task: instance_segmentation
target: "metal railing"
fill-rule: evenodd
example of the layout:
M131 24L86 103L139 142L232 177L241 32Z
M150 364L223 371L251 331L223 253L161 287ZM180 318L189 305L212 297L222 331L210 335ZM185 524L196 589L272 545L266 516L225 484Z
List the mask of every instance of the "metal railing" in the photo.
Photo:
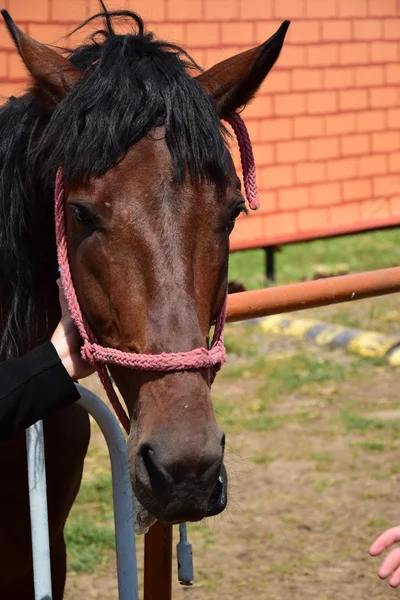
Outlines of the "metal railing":
M138 586L135 538L132 519L133 509L133 497L129 470L126 440L114 415L97 396L82 386L76 385L82 397L78 402L97 422L105 438L109 451L112 476L116 549L118 584L118 600L138 600ZM52 600L51 569L46 490L45 451L42 421L41 420L26 431L30 510L31 520L33 563L35 600Z

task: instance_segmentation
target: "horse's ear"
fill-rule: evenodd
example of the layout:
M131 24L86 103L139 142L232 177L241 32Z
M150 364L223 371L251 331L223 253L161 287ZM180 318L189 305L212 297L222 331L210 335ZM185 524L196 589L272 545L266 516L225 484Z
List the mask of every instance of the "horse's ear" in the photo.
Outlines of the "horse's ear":
M284 21L275 34L262 45L234 56L219 63L207 71L196 77L203 89L212 97L221 118L227 117L249 102L254 96L261 84L276 61L280 53L290 21Z
M42 97L45 102L55 104L60 101L77 82L82 79L83 73L75 67L65 58L60 54L47 46L36 41L23 32L15 23L9 14L6 10L2 10L1 13L3 17L17 49L22 59L33 78L35 85L35 95Z

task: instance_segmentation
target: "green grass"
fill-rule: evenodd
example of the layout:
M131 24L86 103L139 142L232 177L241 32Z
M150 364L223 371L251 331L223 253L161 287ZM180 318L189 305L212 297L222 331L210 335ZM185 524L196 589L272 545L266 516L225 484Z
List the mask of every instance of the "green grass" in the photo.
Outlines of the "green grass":
M229 381L229 386L236 380L240 386L240 381L247 380L249 388L240 401L235 394L231 399L228 395L213 397L213 403L222 427L231 426L237 430L244 429L251 431L267 431L279 427L288 420L304 421L313 417L308 411L298 412L289 411L285 415L272 417L269 413L271 405L276 405L291 393L298 391L311 396L317 394L321 384L346 380L354 371L351 360L347 366L336 361L320 357L309 351L267 356L262 355L255 358L251 358L243 365L238 364L228 365L223 369L220 378Z
M265 379L267 389L276 393L299 389L310 383L322 383L328 381L338 381L346 377L346 366L335 361L316 356L308 346L304 351L295 354L289 353L277 356L276 355L268 356L261 355L244 365L236 364L226 365L221 372L221 376L229 379L240 378L249 379L256 377ZM365 364L357 358L357 367Z
M341 381L345 379L347 375L347 369L345 365L337 363L336 361L323 358L319 358L306 350L304 353L300 353L277 359L264 359L263 365L259 362L255 368L259 375L262 371L266 382L258 387L258 393L263 399L267 400L278 396L282 396L287 392L304 389L313 384L321 384L330 381Z
M274 458L264 451L264 452L257 454L253 456L249 457L249 460L255 464L262 465L268 465L272 462L273 462Z
M345 361L338 361L337 351L320 356L319 351L309 346L289 352L269 355L261 354L255 357L251 356L245 361L226 365L220 374L220 381L225 381L236 390L235 382L239 388L246 381L242 399L235 392L231 397L229 391L225 394L222 387L217 397L213 396L213 403L219 420L222 427L235 430L268 431L284 426L288 422L310 422L319 417L320 408L296 410L296 403L283 414L271 416L271 410L294 394L299 394L303 397L320 399L326 405L330 405L330 398L337 386L346 381L355 381L366 372L377 371L387 368L381 359L367 359L349 355ZM385 422L375 419L366 418L344 411L340 415L341 422L347 431L358 431L382 429L396 431L398 426L397 422ZM318 463L317 470L329 469L328 460L322 456L315 455L312 459ZM334 404L341 404L345 407L349 406L348 398L343 398L343 404L337 398ZM326 396L323 392L326 386L329 391Z
M244 428L249 431L268 431L276 428L279 424L278 419L272 417L264 414L250 418L245 419L243 423Z
M353 365L355 369L360 369L364 368L368 366L379 367L383 367L387 366L387 364L385 358L377 357L359 357L354 360Z
M400 423L396 421L385 421L375 418L370 418L355 414L345 411L341 411L340 416L341 421L347 431L357 431L362 432L374 430L391 430L394 432L400 431Z
M112 506L112 491L110 475L99 475L92 480L83 482L75 504L72 510L65 529L65 534L68 556L68 569L78 573L91 573L95 571L97 566L106 560L110 551L115 549Z
M115 549L114 533L113 528L98 524L94 521L93 516L83 515L78 515L71 518L68 522L65 531L65 536L68 553L68 569L78 573L92 573L99 564L105 560L107 551Z
M237 399L232 402L224 398L213 398L213 404L217 418L221 426L226 430L230 428L235 430L268 431L279 426L279 419L273 418L267 414L267 407L263 404L259 402L246 403L247 397L238 403Z
M94 503L104 508L108 509L112 509L112 482L110 474L99 474L95 479L89 482L87 481L83 481L75 504L85 504Z
M276 268L277 280L279 284L298 281L312 278L317 270L322 270L334 274L339 270L345 269L351 272L370 270L400 265L400 254L399 235L398 230L394 229L337 238L292 244L282 247L281 252L276 252ZM244 283L247 289L254 289L265 285L264 277L265 269L265 253L262 249L231 253L230 259L229 276L231 280L236 280Z
M365 522L365 524L362 524L361 527L370 528L374 530L384 530L391 526L391 524L389 520L383 518L381 519L370 519Z
M249 341L250 328L247 332L248 336L244 337L242 327L239 331L235 331L232 327L225 333L225 337L224 341L226 349L229 354L233 354L237 356L244 357L251 357L256 355L258 351L258 348L256 344Z
M190 534L192 538L196 539L196 542L201 542L203 549L206 550L212 547L217 543L217 539L213 530L207 526L208 525L204 522L192 523L190 525Z
M334 483L333 481L325 480L325 479L315 483L314 487L317 492L321 492L328 489L334 485Z
M382 442L370 441L367 441L360 443L360 446L365 449L371 451L384 451L386 447L384 443Z
M314 471L324 473L330 472L335 470L335 456L329 453L324 453L310 452L309 459L314 462Z
M228 364L224 366L220 373L219 377L227 379L235 379L239 378L244 379L249 379L255 376L255 371L253 363L250 363L246 365L237 365L228 363Z
M271 364L269 378L273 378L281 381L282 389L288 390L292 390L300 388L309 383L318 383L335 380L341 380L345 378L346 370L345 366L336 362L322 358L318 358L305 353L293 356L287 361L279 361Z
M309 458L314 461L321 462L332 462L333 460L333 455L329 453L325 453L311 452Z

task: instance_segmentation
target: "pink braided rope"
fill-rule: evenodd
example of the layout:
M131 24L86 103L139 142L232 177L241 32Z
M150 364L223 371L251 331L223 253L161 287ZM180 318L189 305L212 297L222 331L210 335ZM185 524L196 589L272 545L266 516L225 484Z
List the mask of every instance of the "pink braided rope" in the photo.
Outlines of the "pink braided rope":
M250 209L254 210L258 210L260 206L260 200L259 202L256 180L256 170L252 146L248 131L244 122L240 115L236 113L231 117L226 118L226 120L232 127L237 139L239 147L242 167L244 184L246 195Z
M115 411L117 416L127 433L130 429L130 421L119 400L106 366L108 364L113 364L138 370L159 371L164 372L212 368L211 383L214 381L216 374L226 360L226 351L224 345L224 332L226 312L227 295L215 326L211 349L198 348L188 352L152 354L138 354L125 352L112 348L106 348L98 344L88 322L82 312L78 301L73 283L69 264L65 223L64 202L64 191L62 169L59 168L56 176L55 197L55 217L56 239L59 268L66 299L71 315L83 341L81 351L82 357L96 368L101 382ZM255 177L255 167L251 144L246 127L240 116L236 114L232 118L227 119L233 128L239 144L243 170L243 175L246 193L250 208L256 210L259 206Z

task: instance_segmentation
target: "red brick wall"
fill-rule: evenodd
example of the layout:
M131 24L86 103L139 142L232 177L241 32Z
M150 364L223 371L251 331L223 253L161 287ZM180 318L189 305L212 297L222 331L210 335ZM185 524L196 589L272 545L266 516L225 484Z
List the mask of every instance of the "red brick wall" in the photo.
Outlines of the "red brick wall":
M111 0L107 6L131 8L143 16L149 29L153 29L162 37L182 43L204 67L267 39L287 17L293 21L278 63L265 82L256 100L244 113L254 146L262 208L249 218L241 218L233 237L233 248L249 245L264 245L400 223L400 0ZM80 21L98 9L96 0L3 0L3 5L29 34L44 42L54 42ZM0 94L7 96L24 88L25 73L2 24L0 28Z

